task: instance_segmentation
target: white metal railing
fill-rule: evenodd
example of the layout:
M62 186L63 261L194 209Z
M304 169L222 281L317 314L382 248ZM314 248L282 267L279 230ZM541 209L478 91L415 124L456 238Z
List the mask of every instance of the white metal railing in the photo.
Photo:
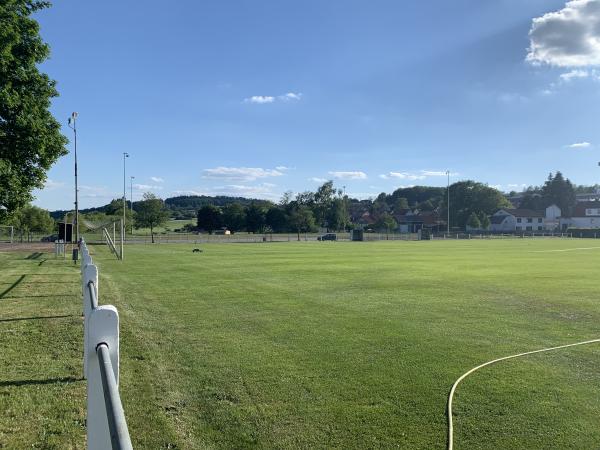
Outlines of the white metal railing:
M133 449L118 389L119 373L119 318L117 309L113 305L98 306L98 269L93 263L86 242L82 238L80 243L84 325L84 376L87 380L87 449L92 450L120 449L124 450Z

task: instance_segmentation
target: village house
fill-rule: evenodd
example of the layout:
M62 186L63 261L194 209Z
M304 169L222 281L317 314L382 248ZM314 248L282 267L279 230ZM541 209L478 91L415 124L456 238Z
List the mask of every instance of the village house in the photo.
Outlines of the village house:
M535 231L552 231L560 227L560 222L561 210L555 205L551 205L544 210L518 209L503 208L490 217L491 225L491 231L496 232L512 232Z

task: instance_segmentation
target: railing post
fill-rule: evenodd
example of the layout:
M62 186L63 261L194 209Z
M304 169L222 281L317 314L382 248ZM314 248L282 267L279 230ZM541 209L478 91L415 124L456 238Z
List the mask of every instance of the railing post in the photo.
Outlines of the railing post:
M110 431L107 417L108 413L106 407L105 396L100 369L100 362L97 352L98 344L107 344L112 367L117 385L119 380L119 319L117 309L113 306L108 306L101 306L93 310L88 319L88 334L86 343L88 375L87 388L87 445L89 450L104 450L112 448Z
M87 343L89 332L89 320L93 310L92 305L92 300L89 283L93 282L92 288L94 291L96 299L98 299L98 271L96 266L92 264L85 266L83 277L83 285L84 289L83 294L83 304L84 326L84 374L83 373L84 378L88 378L88 347L85 343Z

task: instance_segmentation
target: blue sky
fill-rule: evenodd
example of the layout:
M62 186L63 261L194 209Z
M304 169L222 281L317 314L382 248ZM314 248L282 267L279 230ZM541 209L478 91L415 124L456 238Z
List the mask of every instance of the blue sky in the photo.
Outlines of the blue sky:
M219 1L135 2L62 0L38 15L44 39L52 46L52 57L41 68L57 81L61 96L51 106L69 138L73 137L65 122L73 110L78 112L80 207L99 206L123 194L123 151L132 155L127 161L127 197L130 175L134 176L134 201L150 190L164 198L178 194L237 195L277 200L284 191L314 190L323 180L333 179L351 195L365 198L414 184L445 185L444 171L451 170L454 180L475 179L506 190L542 183L550 171L560 170L579 185L600 181L600 128L597 123L600 111L600 32L600 0L576 0L566 5L564 0L467 0L416 2L383 1ZM52 167L45 190L35 192L37 205L50 209L69 209L73 203L72 153Z

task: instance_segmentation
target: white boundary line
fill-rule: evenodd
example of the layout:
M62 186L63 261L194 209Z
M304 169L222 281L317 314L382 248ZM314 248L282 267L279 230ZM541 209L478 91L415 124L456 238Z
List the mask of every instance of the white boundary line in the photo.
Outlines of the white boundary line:
M600 249L600 247L580 247L582 248L577 248L559 249L547 250L531 251L534 253L558 252L564 252L582 250L589 250Z
M447 450L453 450L453 429L452 406L453 397L458 384L469 375L478 370L484 367L501 361L533 354L566 348L576 346L595 343L599 343L600 339L590 340L581 342L542 349L508 356L489 361L470 370L457 379L453 385L450 391L447 408L448 422L448 443Z

